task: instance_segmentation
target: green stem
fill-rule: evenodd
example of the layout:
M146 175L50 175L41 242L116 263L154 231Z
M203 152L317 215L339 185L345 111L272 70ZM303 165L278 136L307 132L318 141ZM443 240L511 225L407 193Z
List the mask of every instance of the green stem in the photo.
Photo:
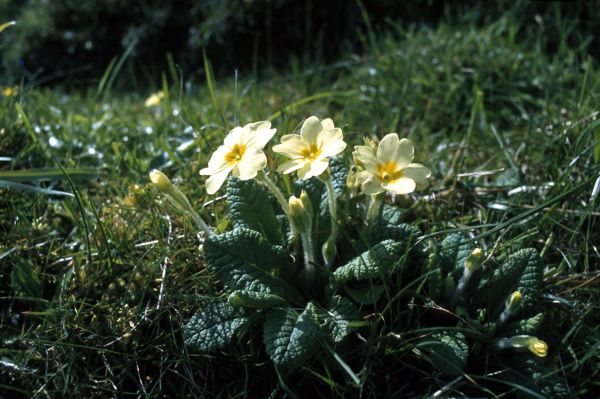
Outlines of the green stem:
M265 173L261 171L257 176L258 181L263 183L267 188L276 198L278 202L279 202L285 213L285 214L289 216L289 208L288 203L286 199L281 191L275 184Z
M314 265L315 264L313 243L311 238L311 234L310 230L300 234L303 250L304 257L305 271L307 278L309 282L313 281L314 273L315 270Z
M336 254L336 244L339 231L337 220L337 209L333 185L329 171L329 169L320 176L320 179L325 183L327 190L329 207L331 222L331 235L324 245L322 251L326 267L330 267Z
M367 225L371 226L375 224L379 218L381 213L383 202L384 202L385 192L371 195L367 213L366 220Z
M206 223L200 216L192 207L189 201L185 195L175 186L171 185L167 195L175 205L179 205L179 209L189 214L199 229L203 231L209 236L215 234Z

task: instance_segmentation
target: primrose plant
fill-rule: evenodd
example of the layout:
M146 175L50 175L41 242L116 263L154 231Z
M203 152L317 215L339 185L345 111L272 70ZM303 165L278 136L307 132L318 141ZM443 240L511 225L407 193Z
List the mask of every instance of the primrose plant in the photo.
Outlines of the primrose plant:
M535 313L541 288L541 266L535 250L525 249L510 256L501 267L481 267L485 263L496 266L496 260L485 255L467 234L452 234L439 243L424 238L418 228L406 222L406 210L385 204L386 193L402 195L427 187L431 173L425 165L413 163L414 149L411 141L391 132L377 142L371 140L353 148L354 165L348 168L338 158L347 147L342 131L332 120L311 116L304 121L298 134L286 134L271 149L271 157L281 162L275 169L267 162L268 145L277 132L267 120L233 128L199 174L207 177L206 191L214 195L226 184L231 230L217 235L192 208L191 204L161 171L151 171L150 178L176 208L190 216L205 235L203 253L206 265L225 288L226 299L206 304L184 326L185 343L192 349L207 352L224 348L235 338L256 337L250 332L262 327L262 341L275 366L288 369L301 366L322 350L332 354L332 346L341 341L355 328L369 324L360 316L364 311L377 312L399 297L390 291L415 282L428 281L428 296L415 295L412 302L423 301L423 308L433 302L460 315L451 323L437 315L421 319L437 328L416 351L435 360L443 374L456 374L464 368L468 357L484 349L500 353L507 349L526 350L538 356L546 356L547 344L533 336L543 317ZM286 185L287 175L296 175L297 179Z

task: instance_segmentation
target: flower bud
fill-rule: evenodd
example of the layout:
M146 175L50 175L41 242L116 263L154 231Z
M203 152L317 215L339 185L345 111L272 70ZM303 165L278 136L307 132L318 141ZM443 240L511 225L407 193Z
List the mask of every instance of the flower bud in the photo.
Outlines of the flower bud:
M506 309L511 313L515 313L518 309L522 300L522 295L520 291L516 291L511 294L506 303Z
M515 337L508 338L509 342L509 346L516 349L525 349L530 351L534 355L539 357L543 357L547 356L548 346L546 342L537 338L537 337L526 335L513 336Z
M465 266L467 270L471 273L477 270L480 266L483 260L483 252L481 248L475 248L467 258L465 262Z
M304 233L310 230L311 226L311 218L306 210L302 199L293 196L288 199L290 222L292 223L295 230L300 233Z
M149 176L152 183L159 187L163 191L168 192L172 191L173 186L169 178L159 170L155 169L151 171Z
M311 202L310 198L305 190L301 190L300 200L301 200L305 210L308 214L310 216L312 216L313 212L312 202Z
M336 245L335 241L331 239L331 236L325 243L322 247L322 255L324 259L325 263L327 267L330 267L335 257L337 252Z
M358 170L355 164L350 169L347 176L346 180L346 184L347 188L351 191L357 190L360 186L359 182L358 181Z
M530 352L539 357L543 357L547 356L548 348L547 343L535 337L532 337L529 342L528 344L528 348Z

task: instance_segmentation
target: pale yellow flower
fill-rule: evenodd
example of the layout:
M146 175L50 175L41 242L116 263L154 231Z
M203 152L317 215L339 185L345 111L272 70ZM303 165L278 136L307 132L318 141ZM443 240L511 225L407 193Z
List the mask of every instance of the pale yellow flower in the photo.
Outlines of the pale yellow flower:
M327 168L329 164L328 158L337 155L346 148L346 144L343 140L342 130L339 128L335 128L332 120L328 118L321 121L316 116L312 116L305 120L301 128L300 134L292 134L284 135L281 140L281 144L273 146L273 151L280 153L291 159L291 160L279 166L277 171L287 174L297 171L300 179L307 179L311 177L321 175Z
M224 144L218 147L212 155L207 167L201 170L199 174L211 176L206 180L206 189L209 194L213 194L218 191L230 173L234 176L244 180L248 180L256 177L257 173L265 167L267 163L267 158L262 150L275 133L277 129L271 129L271 123L267 121L262 121L245 125L244 127L236 127L232 129L224 140Z
M414 147L409 139L400 139L396 133L389 133L380 142L375 153L371 146L355 146L353 154L356 165L365 169L360 172L360 180L367 183L362 185L363 190L368 194L375 194L386 190L398 194L407 194L415 190L427 187L431 171L423 165L412 162L414 155Z
M12 97L17 95L18 93L18 88L17 86L14 86L10 87L6 87L2 88L2 95L6 97Z
M145 107L152 107L160 105L161 102L164 95L163 91L160 91L153 94L146 99L144 103Z

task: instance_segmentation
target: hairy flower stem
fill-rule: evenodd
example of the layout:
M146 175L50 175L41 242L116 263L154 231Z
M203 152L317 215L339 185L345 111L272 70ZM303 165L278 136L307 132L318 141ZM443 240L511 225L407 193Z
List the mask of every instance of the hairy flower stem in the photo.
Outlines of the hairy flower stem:
M450 300L449 306L450 310L454 308L460 296L464 291L470 278L472 274L472 272L467 268L465 268L462 276Z
M202 218L192 207L189 201L185 195L174 185L169 185L168 190L164 190L167 197L173 205L191 216L192 219L198 228L203 231L209 236L214 234L214 233Z
M371 226L375 224L379 218L381 214L382 207L384 200L385 196L385 192L380 193L371 195L369 204L367 212L366 221L367 225Z
M281 191L275 184L265 173L261 171L257 175L257 180L265 185L270 192L275 196L277 200L280 204L284 211L286 215L289 215L289 208L288 203L286 199Z
M333 185L329 171L329 169L320 176L320 178L326 185L328 196L328 200L331 222L331 232L330 236L323 246L322 253L326 267L330 268L335 257L336 253L336 244L339 231L337 219L337 209Z
M300 234L303 250L305 268L304 271L307 282L310 286L314 285L315 277L315 270L314 263L315 265L314 254L314 248L310 230L307 231Z

